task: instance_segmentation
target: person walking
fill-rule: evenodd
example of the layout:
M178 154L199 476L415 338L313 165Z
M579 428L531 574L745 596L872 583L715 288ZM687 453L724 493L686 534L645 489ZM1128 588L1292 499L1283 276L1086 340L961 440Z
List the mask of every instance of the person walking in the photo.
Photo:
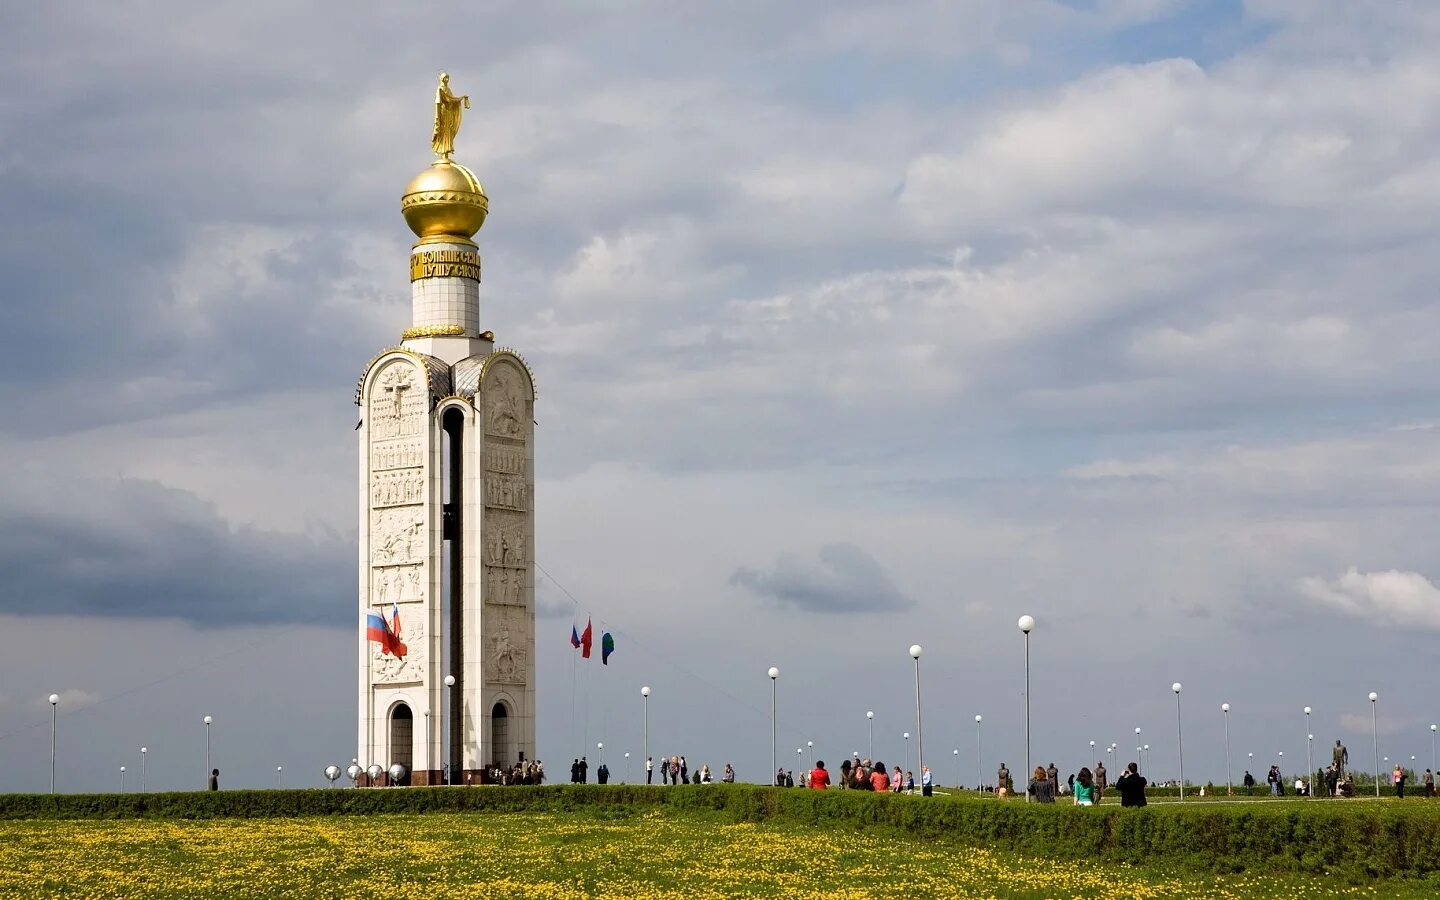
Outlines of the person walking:
M722 776L722 782L729 784L733 784L735 780L735 773L731 764L726 762Z
M852 770L849 758L847 758L841 762L839 786L843 789L847 789L851 787L851 774Z
M1247 796L1253 796L1253 791L1256 785L1256 781L1252 774L1247 769L1244 774L1243 783Z
M1027 787L1028 793L1039 803L1055 803L1055 781L1050 779L1046 769L1037 766Z
M1122 807L1144 807L1148 803L1145 792L1148 781L1138 773L1138 766L1135 762L1131 762L1121 777L1117 779L1115 787L1120 793Z
M1426 768L1423 778L1423 784L1426 798L1434 798L1435 794L1435 782L1434 775L1430 768Z
M670 774L672 786L676 786L680 781L681 770L680 768L681 758L677 755L673 755L670 759Z
M1392 773L1392 781L1397 799L1403 799L1405 786L1407 778L1407 774L1397 762Z
M687 782L688 774L688 762L685 756L681 755L679 758L680 772L680 781L683 783Z
M583 784L588 783L588 762L586 757L582 755L579 764L579 783Z
M212 770L209 777L208 784L208 791L219 791L219 777L220 773L218 768ZM1433 794L1433 780L1431 786Z
M933 795L933 780L930 768L926 765L922 770L921 783L922 781L922 796L928 797Z
M1073 804L1079 806L1094 806L1098 801L1098 786L1089 768L1083 766L1075 779L1073 787Z
M652 783L653 771L654 766L653 757L647 756L645 764L646 784L648 785Z
M830 784L830 777L823 760L818 760L808 776L808 781L807 786L812 789L820 790L824 790L828 788Z

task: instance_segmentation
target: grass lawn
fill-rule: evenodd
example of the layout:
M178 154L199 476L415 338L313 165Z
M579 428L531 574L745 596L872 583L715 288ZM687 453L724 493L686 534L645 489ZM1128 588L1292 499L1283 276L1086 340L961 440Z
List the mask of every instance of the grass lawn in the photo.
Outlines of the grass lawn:
M776 824L735 824L703 811L597 809L574 812L449 813L276 819L156 820L17 820L0 822L0 897L380 897L610 898L771 896L828 898L963 897L1209 897L1436 896L1435 881L1394 881L1359 887L1313 877L1253 875L1204 876L1018 855L921 840L886 830Z

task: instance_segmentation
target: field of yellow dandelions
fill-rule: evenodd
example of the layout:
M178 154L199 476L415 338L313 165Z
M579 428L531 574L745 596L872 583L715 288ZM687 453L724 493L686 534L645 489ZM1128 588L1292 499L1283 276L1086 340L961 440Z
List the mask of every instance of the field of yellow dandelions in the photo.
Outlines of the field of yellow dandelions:
M742 824L656 811L618 818L539 813L394 815L289 819L222 820L0 821L0 897L382 897L393 900L445 897L506 898L709 898L774 896L801 898L989 897L1076 897L1153 898L1190 897L1397 896L1396 887L1356 888L1321 881L1239 875L1210 878L1158 874L1131 868L1018 856L875 833Z

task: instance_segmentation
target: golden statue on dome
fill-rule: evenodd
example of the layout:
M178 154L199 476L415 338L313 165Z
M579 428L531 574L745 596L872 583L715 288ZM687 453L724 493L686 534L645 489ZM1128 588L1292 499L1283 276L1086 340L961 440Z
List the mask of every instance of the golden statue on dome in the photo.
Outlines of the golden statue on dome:
M450 90L448 73L440 72L436 93L434 126L432 136L432 148L438 159L448 160L454 152L454 141L460 127L462 116L462 109L468 109L470 104L468 95L455 96Z

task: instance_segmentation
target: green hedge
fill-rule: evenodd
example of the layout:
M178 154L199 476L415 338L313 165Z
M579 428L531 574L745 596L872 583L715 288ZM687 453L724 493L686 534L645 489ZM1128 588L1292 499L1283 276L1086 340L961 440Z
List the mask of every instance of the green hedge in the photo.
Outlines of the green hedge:
M0 818L178 818L311 816L438 812L588 811L598 815L630 815L654 807L716 816L728 822L760 822L831 829L886 828L916 836L1060 858L1094 859L1218 872L1259 871L1339 874L1349 880L1440 872L1440 805L1350 802L1167 805L1136 810L1107 807L1086 808L960 797L888 796L865 792L788 790L744 785L672 786L590 786L304 790L88 795L0 795Z

